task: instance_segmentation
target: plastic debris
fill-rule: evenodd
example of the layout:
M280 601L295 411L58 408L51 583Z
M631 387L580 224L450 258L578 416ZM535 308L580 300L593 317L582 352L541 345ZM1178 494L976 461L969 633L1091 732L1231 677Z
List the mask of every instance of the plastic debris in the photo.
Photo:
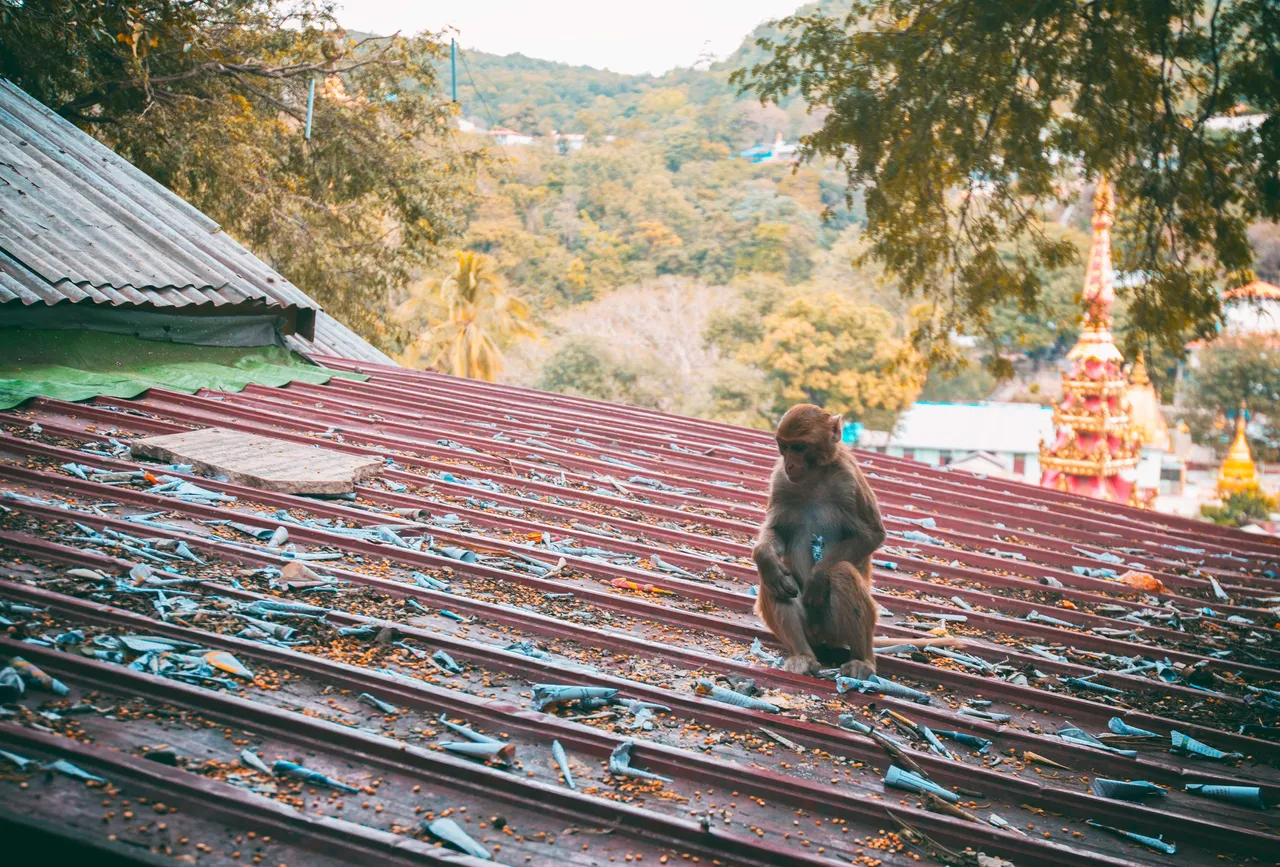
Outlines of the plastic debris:
M622 577L612 579L610 583L614 588L627 589L640 592L647 592L660 595L674 595L672 591L657 586L649 583L642 584L634 582Z
M16 702L25 692L25 685L17 670L10 666L0 669L0 703L6 704Z
M695 688L697 693L721 702L744 708L762 711L775 714L781 711L778 706L764 700L745 695L736 691L719 686L706 679L698 679Z
M1217 580L1212 576L1206 576L1211 586L1213 592L1216 599L1223 602L1231 602L1231 597L1225 591Z
M11 752L0 750L0 758L16 767L20 771L25 771L30 766L37 763L34 760L26 758Z
M451 592L451 585L445 582L420 572L416 571L412 573L411 578L420 586L445 592Z
M65 760L57 760L43 766L46 771L53 771L78 780L106 785L107 779L88 773L77 766Z
M931 703L931 697L925 693L873 674L866 680L842 676L836 678L837 692L843 693L853 690L863 693L872 693L909 699L917 703L924 704Z
M431 660L445 671L452 674L462 674L464 670L448 653L441 649L436 651L431 657Z
M958 713L975 718L996 723L1005 723L1011 721L1011 716L1007 714L982 710L966 707L958 708Z
M1126 750L1113 747L1104 743L1093 736L1077 728L1071 727L1060 730L1057 735L1070 743L1094 748L1132 758L1137 756L1137 752L1133 750Z
M1058 680L1064 684L1079 689L1093 691L1108 695L1125 695L1124 690L1119 689L1095 682L1089 678L1097 676L1095 674L1084 678L1078 677L1059 677Z
M564 749L558 740L553 740L552 745L552 754L564 778L566 786L571 789L576 789L576 785L573 778L569 764L568 757Z
M241 663L230 652L215 650L203 654L200 658L214 668L221 671L249 680L253 678L252 672Z
M760 640L757 636L753 641L747 655L758 659L772 667L780 666L783 662L782 658L767 651L763 647Z
M322 773L288 761L278 760L273 764L272 768L275 774L298 778L315 785L325 786L350 793L357 793L359 789L332 779Z
M1176 845L1164 842L1162 836L1154 838L1099 823L1089 818L1085 824L1131 840L1163 854L1171 855L1176 853Z
M1078 628L1076 624L1054 617L1040 614L1037 610L1034 610L1026 615L1024 619L1029 622L1043 623L1068 628Z
M1090 790L1096 795L1107 798L1130 801L1139 801L1147 797L1167 797L1167 789L1146 781L1127 781L1102 778L1094 778Z
M680 567L665 562L656 554L649 554L649 559L653 566L661 571L696 580L701 580L698 576L691 572Z
M547 661L553 658L550 654L538 648L533 643L526 640L521 640L508 645L503 649L509 652L517 653L532 658Z
M9 664L21 677L27 688L37 687L60 696L65 696L69 693L69 689L65 684L49 675L33 664L19 656L13 656Z
M934 730L934 734L942 738L948 739L970 748L982 754L986 754L994 742L975 735L961 732L942 730Z
M367 705L371 706L385 714L396 714L400 713L399 708L366 692L359 695L358 701Z
M499 742L483 742L467 741L455 743L442 743L438 745L443 749L455 754L497 762L504 765L508 765L514 760L516 749L514 744Z
M447 818L442 818L429 822L424 822L422 826L431 836L471 856L485 860L493 860L487 849L467 834L454 820Z
M1267 805L1262 799L1261 787L1216 785L1197 783L1185 785L1185 791L1213 799L1251 808L1266 809Z
M366 625L362 626L340 627L337 631L340 636L345 637L351 637L365 639L371 639L377 636L380 631L379 627Z
M959 800L959 795L910 771L903 770L895 765L891 765L886 774L883 781L886 786L919 794L931 793L951 804L956 804Z
M1239 753L1226 753L1196 740L1187 735L1174 729L1171 733L1172 752L1179 755L1195 756L1218 761L1238 761L1245 757Z
M672 779L646 771L637 769L631 767L632 751L635 745L634 741L628 740L617 745L609 756L609 772L615 775L665 782L671 782Z
M258 755L249 749L243 749L239 755L239 759L242 765L251 768L264 774L270 775L272 771Z
M276 548L283 546L288 541L289 537L288 529L283 526L277 526L266 541L267 547Z
M1128 737L1138 737L1157 738L1160 736L1155 733L1129 725L1118 717L1112 717L1108 723L1108 729L1112 734Z
M618 692L617 688L545 684L534 684L533 689L533 696L539 710L544 710L548 707L567 702L580 701L584 699L612 699Z
M457 724L449 721L442 712L438 720L438 722L454 733L462 736L475 743L499 744L504 743L500 740L481 733L474 730L463 724Z
M1027 834L998 815L993 813L988 816L988 823L1000 829L1012 832L1025 837Z

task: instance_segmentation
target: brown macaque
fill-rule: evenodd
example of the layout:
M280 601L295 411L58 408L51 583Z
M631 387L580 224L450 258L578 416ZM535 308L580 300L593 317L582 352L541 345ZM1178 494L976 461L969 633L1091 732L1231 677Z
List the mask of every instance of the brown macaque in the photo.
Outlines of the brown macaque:
M782 418L775 434L780 455L771 478L766 516L753 552L760 579L756 610L787 652L784 667L787 672L813 674L819 667L813 648L819 645L849 647L851 658L841 666L842 675L864 678L876 671L872 648L878 608L871 595L871 555L883 542L886 536L876 498L849 450L841 443L842 419L810 404L793 406ZM815 542L821 537L820 556L815 563Z

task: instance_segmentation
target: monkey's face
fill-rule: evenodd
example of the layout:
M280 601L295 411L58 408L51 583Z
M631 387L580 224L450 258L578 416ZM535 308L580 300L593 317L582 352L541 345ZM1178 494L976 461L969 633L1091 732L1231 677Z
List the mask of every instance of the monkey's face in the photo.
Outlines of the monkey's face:
M780 455L783 461L784 474L792 484L801 482L810 475L819 462L820 458L819 450L814 443L804 440L790 440L778 437L777 442Z

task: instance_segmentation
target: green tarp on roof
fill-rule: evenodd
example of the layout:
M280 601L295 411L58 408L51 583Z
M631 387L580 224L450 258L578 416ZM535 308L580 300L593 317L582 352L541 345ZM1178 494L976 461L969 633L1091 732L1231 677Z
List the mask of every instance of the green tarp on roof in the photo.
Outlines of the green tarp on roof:
M249 347L215 347L143 340L133 336L90 331L34 330L0 329L0 409L10 409L37 395L74 402L101 396L133 398L153 386L191 394L202 388L239 393L248 384L278 387L296 381L315 384L325 384L331 377L364 380L366 376L318 367L290 350L277 346Z

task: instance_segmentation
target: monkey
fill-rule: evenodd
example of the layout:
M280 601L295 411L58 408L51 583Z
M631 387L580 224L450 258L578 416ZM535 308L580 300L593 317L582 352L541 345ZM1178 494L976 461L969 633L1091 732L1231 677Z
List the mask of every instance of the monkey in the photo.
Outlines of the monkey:
M885 540L886 534L876 498L850 451L842 445L842 416L829 414L815 405L800 404L787 411L775 431L779 457L771 476L766 515L752 553L760 578L755 610L785 649L784 670L798 674L815 674L819 666L813 647L817 645L848 646L851 658L840 667L841 675L865 679L876 671L873 649L877 606L871 595L871 555Z

